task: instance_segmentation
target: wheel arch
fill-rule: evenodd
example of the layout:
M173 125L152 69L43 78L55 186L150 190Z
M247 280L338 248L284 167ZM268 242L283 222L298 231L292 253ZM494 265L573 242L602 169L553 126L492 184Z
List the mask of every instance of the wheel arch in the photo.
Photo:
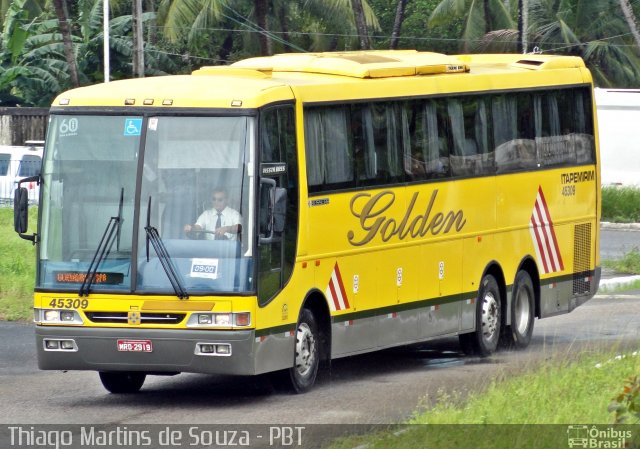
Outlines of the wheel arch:
M321 361L330 360L331 356L331 316L327 301L324 294L319 289L313 289L308 292L301 306L300 311L305 308L310 310L315 317L318 327L318 331L320 335L320 357Z
M539 272L535 261L530 255L526 255L520 263L516 272L523 271L528 273L533 283L534 291L535 317L540 318L541 314L541 290Z

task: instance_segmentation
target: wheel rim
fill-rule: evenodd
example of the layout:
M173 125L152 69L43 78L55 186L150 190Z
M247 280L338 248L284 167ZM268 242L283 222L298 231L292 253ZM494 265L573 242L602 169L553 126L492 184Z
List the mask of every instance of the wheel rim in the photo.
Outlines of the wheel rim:
M497 300L492 292L487 292L484 296L482 306L482 333L486 341L492 341L496 335L499 323L499 309Z
M529 325L530 315L530 296L529 291L525 288L519 288L514 307L514 316L516 329L518 333L522 335L525 334Z
M303 377L309 374L314 367L316 355L316 342L312 331L308 324L303 322L299 326L297 331L296 352L296 357L295 361L297 373Z

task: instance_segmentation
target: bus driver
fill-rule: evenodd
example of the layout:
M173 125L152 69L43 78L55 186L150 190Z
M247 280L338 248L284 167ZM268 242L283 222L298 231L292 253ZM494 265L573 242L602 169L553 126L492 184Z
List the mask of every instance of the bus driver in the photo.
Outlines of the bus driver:
M227 195L224 189L218 188L213 191L212 199L213 203L213 208L204 211L198 218L195 224L188 224L184 226L184 232L188 235L201 232L206 233L206 239L213 240L236 240L241 230L241 217L238 211L227 206Z

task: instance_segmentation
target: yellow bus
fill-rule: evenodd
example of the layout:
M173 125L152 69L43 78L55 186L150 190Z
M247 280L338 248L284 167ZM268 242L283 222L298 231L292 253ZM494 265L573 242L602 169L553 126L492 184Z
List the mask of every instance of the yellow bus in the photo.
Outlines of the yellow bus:
M16 232L38 244L34 308L39 368L47 370L98 370L103 385L114 394L138 392L147 376L187 372L250 375L269 373L298 393L314 385L319 362L457 334L463 351L487 357L501 344L521 349L530 343L535 319L569 312L593 296L599 283L599 230L600 178L592 79L581 58L540 55L448 55L411 51L369 51L365 52L288 54L247 59L224 67L204 67L188 75L126 80L71 90L60 95L51 108L41 176L41 194L37 234L28 234L23 194L16 192Z

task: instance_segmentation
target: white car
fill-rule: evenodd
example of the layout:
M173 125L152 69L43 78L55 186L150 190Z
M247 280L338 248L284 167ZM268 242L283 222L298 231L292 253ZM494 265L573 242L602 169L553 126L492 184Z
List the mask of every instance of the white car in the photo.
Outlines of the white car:
M13 204L14 191L17 186L18 181L24 178L40 174L42 162L43 142L37 141L29 142L24 146L10 146L0 145L0 204ZM39 195L39 185L35 182L31 182L22 185L28 189L29 203L37 203Z

